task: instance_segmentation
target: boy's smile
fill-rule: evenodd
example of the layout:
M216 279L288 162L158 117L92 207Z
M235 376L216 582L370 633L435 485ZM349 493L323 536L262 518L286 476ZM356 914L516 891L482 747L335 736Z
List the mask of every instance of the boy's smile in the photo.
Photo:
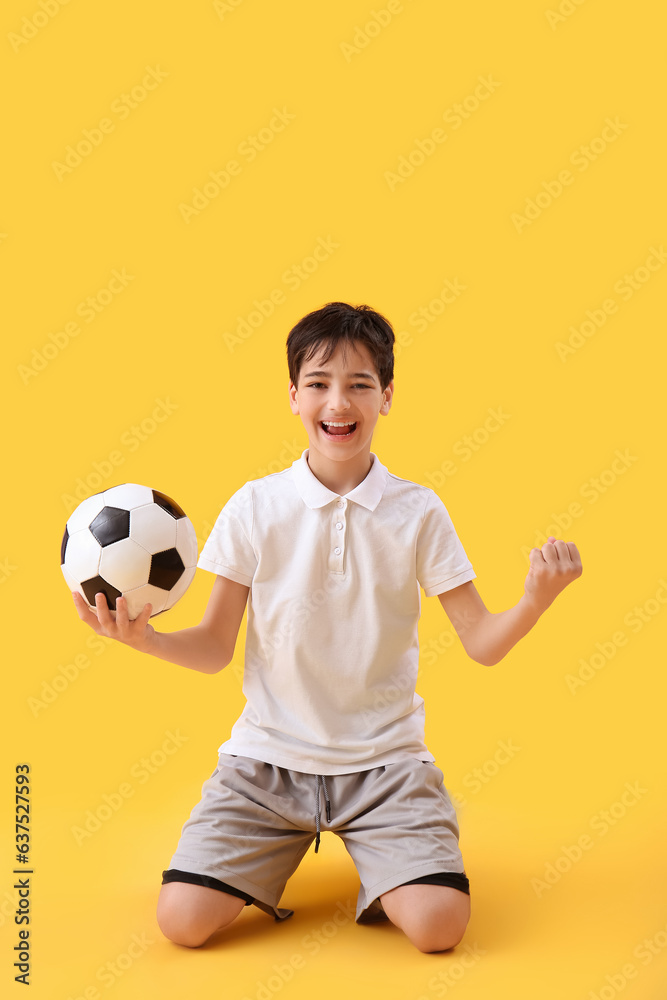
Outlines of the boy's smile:
M393 392L393 382L383 391L370 353L364 344L345 345L345 358L341 344L326 364L322 362L323 349L303 365L298 377L298 390L290 380L289 391L292 412L300 415L309 437L308 465L319 480L339 495L349 492L365 478L371 468L370 449L373 432L379 415L388 413Z

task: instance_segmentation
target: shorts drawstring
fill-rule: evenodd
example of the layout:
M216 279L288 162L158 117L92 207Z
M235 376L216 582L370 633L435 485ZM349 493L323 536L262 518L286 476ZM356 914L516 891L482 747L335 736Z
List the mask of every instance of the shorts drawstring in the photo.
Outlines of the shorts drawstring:
M321 808L320 791L320 783L324 789L327 823L331 822L331 810L325 775L317 775L315 810L316 820L316 830L315 853L318 852L320 841L320 812Z

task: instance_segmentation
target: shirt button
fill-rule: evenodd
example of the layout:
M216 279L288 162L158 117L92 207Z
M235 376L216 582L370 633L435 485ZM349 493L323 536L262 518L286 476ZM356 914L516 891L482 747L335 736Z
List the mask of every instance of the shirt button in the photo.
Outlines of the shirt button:
M340 530L344 527L343 526L342 522L337 522L336 524L336 528Z
M334 550L335 555L339 555L341 551L342 550L338 547L337 546Z
M336 502L338 507L343 507L344 505L344 501L340 500Z

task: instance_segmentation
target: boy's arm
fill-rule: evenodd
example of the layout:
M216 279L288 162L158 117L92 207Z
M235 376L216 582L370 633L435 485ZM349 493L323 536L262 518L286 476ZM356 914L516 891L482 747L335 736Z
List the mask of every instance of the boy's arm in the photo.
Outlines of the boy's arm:
M199 625L170 633L155 631L148 621L151 606L147 604L136 620L129 620L123 599L118 599L115 619L111 616L104 593L96 595L96 612L91 612L78 593L73 595L79 616L97 633L124 643L140 651L188 668L211 674L220 671L231 661L250 588L217 574L205 613Z
M530 551L531 564L526 578L524 594L516 605L505 611L497 613L489 612L472 581L437 596L457 632L466 651L471 658L483 665L496 665L533 626L562 590L582 574L581 558L575 544L557 540L552 535L542 549L534 548Z

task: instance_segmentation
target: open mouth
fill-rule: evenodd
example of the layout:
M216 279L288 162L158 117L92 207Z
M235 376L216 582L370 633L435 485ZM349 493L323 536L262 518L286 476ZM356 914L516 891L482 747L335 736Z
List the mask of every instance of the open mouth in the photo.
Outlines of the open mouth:
M329 440L346 441L352 438L357 428L356 422L339 426L340 421L328 425L328 422L321 421L320 426L324 434Z

